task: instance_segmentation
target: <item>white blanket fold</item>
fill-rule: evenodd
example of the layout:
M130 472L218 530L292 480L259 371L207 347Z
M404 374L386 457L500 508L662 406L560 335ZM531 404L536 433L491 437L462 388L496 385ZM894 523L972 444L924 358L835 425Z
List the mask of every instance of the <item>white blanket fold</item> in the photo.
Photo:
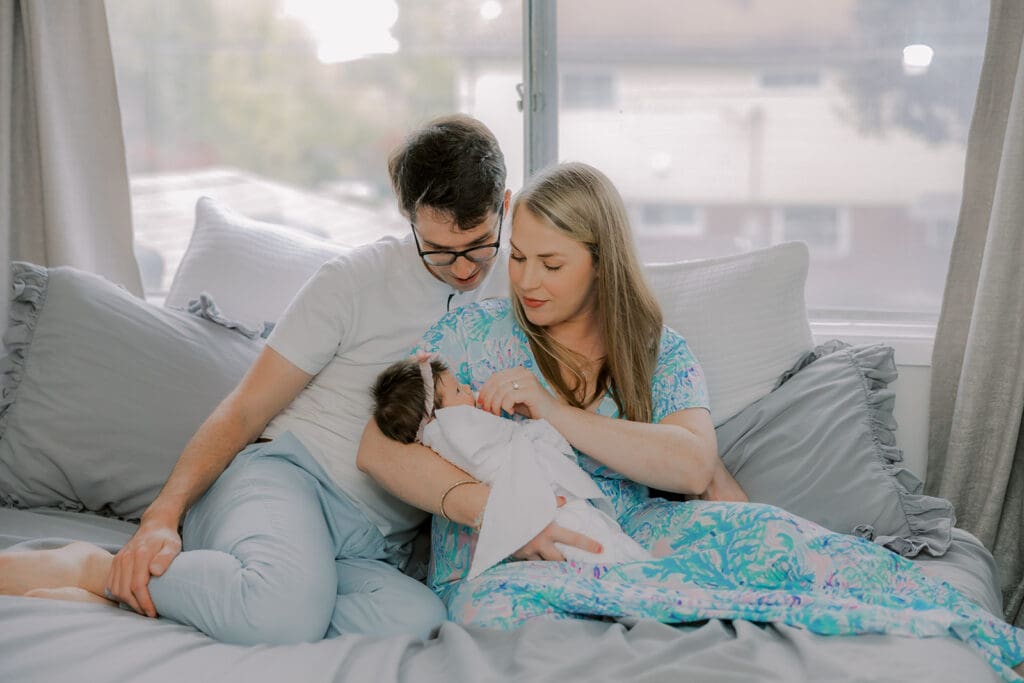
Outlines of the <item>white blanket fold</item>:
M571 446L545 419L518 423L469 406L455 406L439 409L424 431L423 443L469 474L490 485L491 489L468 578L473 578L504 559L528 542L553 521L562 527L585 534L601 544L604 551L595 554L562 544L555 544L568 560L607 564L651 559L650 554L623 532L615 520L612 505L589 476L579 466ZM565 496L567 502L561 509L556 506L555 495Z

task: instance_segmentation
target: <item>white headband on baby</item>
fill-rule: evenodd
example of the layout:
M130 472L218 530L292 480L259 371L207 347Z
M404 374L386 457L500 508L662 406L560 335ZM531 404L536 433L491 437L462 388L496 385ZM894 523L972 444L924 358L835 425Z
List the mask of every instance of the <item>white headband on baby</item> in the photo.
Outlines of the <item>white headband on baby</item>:
M416 436L416 441L421 441L425 427L433 416L434 408L434 383L431 365L431 361L436 359L437 355L420 351L415 355L419 366L420 373L424 383L425 395L425 412L418 429Z

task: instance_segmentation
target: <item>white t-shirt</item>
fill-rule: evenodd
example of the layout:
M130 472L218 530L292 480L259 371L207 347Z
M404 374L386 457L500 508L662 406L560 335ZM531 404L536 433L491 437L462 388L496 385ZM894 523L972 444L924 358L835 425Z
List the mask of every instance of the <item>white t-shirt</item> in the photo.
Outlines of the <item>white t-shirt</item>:
M484 298L508 296L507 248L502 249L485 281L472 292L460 292L434 277L419 259L411 231L405 238L386 237L374 243L359 247L324 264L296 295L266 343L300 369L316 376L288 407L270 422L262 436L269 439L291 430L338 485L386 537L408 531L420 523L426 514L393 497L356 467L357 450L363 430L372 413L371 386L378 373L393 362L407 357L424 332L449 310Z

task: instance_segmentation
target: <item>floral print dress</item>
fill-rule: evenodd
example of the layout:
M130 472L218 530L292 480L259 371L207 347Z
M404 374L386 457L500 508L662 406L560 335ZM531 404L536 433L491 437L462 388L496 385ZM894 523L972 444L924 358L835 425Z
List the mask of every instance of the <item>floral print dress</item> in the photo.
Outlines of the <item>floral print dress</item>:
M958 638L979 651L1005 680L1021 680L1010 667L1024 661L1024 633L977 606L949 584L925 576L913 562L861 538L835 533L774 506L753 503L673 502L651 497L647 487L628 480L582 453L578 460L613 503L622 528L658 559L617 565L591 565L571 562L505 561L467 582L475 540L473 530L434 516L432 530L432 558L427 581L446 603L452 620L462 624L504 629L515 628L531 618L648 618L667 623L691 622L715 618L784 623L824 635L878 633L919 637L942 636ZM469 305L449 313L428 330L418 348L438 353L459 380L477 390L496 371L525 366L550 390L534 361L526 336L515 321L509 299L497 299ZM652 387L654 422L685 408L710 407L702 369L679 334L664 327ZM613 418L619 417L615 402L606 394L596 413Z

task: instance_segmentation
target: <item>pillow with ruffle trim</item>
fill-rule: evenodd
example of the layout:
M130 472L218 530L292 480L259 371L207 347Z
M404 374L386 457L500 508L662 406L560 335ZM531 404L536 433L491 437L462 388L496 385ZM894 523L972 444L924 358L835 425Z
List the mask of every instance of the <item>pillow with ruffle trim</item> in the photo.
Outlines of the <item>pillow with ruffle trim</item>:
M347 246L317 239L299 230L248 218L206 196L197 200L193 233L167 293L165 306L183 309L204 292L212 296L226 315L254 329L267 320L277 320L300 288L323 263L348 250ZM356 224L372 225L376 222L371 214L355 211L351 218ZM350 233L355 236L360 232L354 224ZM333 225L337 230L345 226Z
M898 376L891 347L883 345L851 345L832 340L806 354L782 379L779 387L716 429L721 457L753 502L771 503L837 532L862 536L909 558L923 552L938 557L948 550L956 517L951 502L922 494L923 483L902 465L902 451L896 446L894 413L895 393L887 387Z
M48 269L26 263L13 263L11 297L0 372L0 505L11 507L49 507L93 511L129 519L138 518L156 496L189 439L218 403L235 387L263 345L219 323L185 312L152 305L98 276L66 267Z

